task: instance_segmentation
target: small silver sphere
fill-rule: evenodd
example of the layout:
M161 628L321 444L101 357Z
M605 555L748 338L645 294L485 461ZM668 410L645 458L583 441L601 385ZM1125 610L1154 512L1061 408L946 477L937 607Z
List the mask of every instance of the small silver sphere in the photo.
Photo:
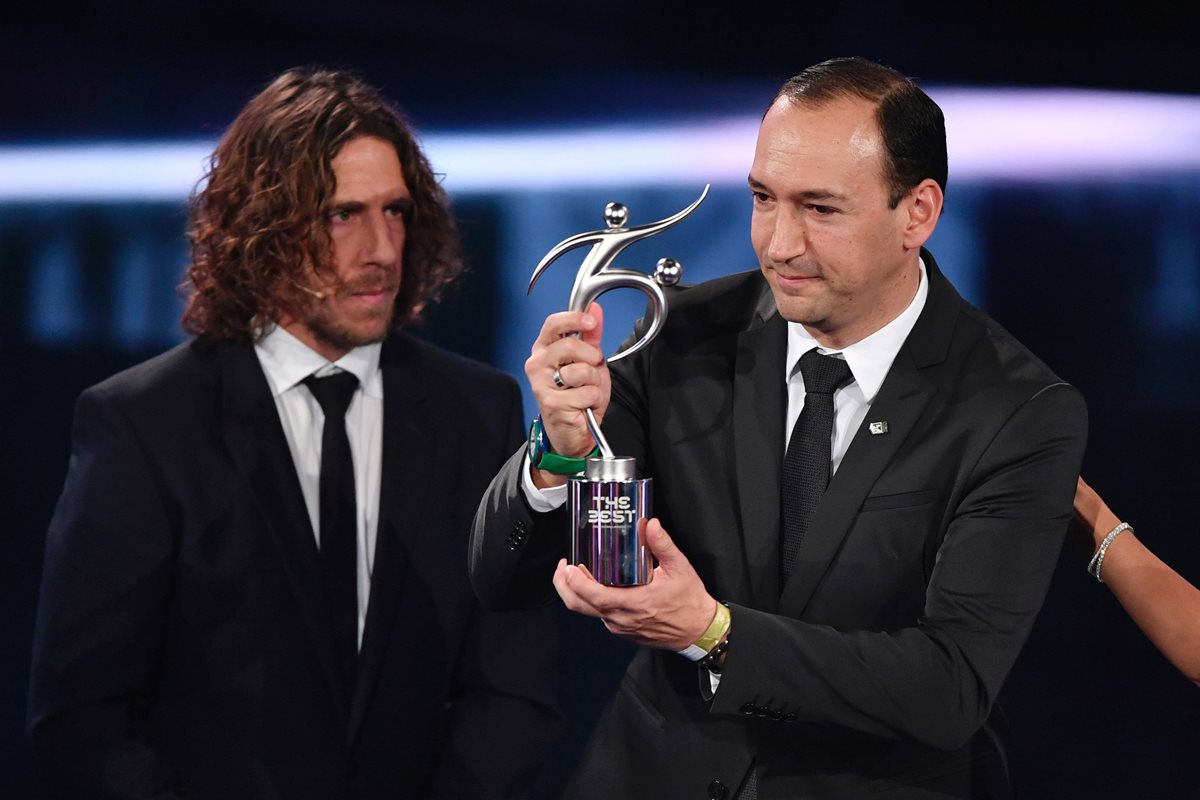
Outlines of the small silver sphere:
M628 210L626 206L619 202L612 202L607 204L604 210L604 218L606 223L609 228L620 228L624 226L628 219Z
M680 281L683 268L681 263L672 258L662 258L657 262L654 279L660 286L674 286Z

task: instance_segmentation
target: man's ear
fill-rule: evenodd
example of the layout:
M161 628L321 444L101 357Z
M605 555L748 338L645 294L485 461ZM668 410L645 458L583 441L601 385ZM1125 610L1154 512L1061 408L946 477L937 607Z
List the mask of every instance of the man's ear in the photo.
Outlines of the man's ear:
M909 249L917 249L924 245L934 232L943 206L944 196L941 187L932 179L927 178L910 190L900 204L906 208L907 218L904 230L904 246Z

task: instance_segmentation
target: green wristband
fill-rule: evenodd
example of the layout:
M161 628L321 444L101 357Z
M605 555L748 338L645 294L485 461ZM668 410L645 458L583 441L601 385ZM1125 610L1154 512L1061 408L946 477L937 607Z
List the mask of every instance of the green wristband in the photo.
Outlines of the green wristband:
M548 452L543 454L535 465L538 469L561 475L576 475L584 471L586 458L571 458ZM593 451L592 455L598 455L598 451Z
M561 475L576 475L584 472L586 459L600 455L600 450L598 445L584 457L568 457L551 452L540 414L532 422L530 427L527 453L530 463L538 469Z

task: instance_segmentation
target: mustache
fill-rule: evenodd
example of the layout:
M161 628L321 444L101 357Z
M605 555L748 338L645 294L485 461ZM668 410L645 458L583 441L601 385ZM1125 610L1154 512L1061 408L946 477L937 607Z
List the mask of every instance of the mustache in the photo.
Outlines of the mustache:
M352 278L341 282L337 288L338 294L343 296L361 293L366 293L384 291L393 291L397 289L400 281L398 275L386 274L381 273Z

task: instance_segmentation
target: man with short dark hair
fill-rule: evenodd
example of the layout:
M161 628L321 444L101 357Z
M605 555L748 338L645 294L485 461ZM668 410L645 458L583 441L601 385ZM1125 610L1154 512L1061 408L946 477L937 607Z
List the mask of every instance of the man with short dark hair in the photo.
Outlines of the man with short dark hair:
M784 86L763 119L748 181L753 208L751 235L761 269L674 291L669 320L651 346L609 367L600 350L600 308L548 317L525 368L539 406L540 447L519 450L495 479L476 517L471 579L489 607L521 607L549 578L568 609L600 619L609 631L641 646L600 722L568 793L571 798L792 798L807 797L986 798L1010 795L1005 755L992 721L995 699L1033 623L1057 561L1086 437L1086 413L1081 398L998 325L958 296L924 246L939 220L947 175L942 111L919 88L895 71L861 59L836 59L807 69ZM654 519L647 526L647 541L659 563L649 584L632 588L605 587L564 559L566 463L595 447L582 411L593 407L615 453L637 457L642 474L654 478ZM521 545L504 544L516 529Z
M207 177L192 203L190 297L183 322L196 338L85 391L77 406L70 471L49 531L35 642L29 725L42 780L55 797L321 798L514 797L523 795L558 725L553 705L554 628L548 612L487 613L474 600L464 567L471 513L489 479L520 439L520 392L510 377L422 342L398 328L420 316L461 271L458 238L445 194L408 126L375 90L346 73L297 69L283 74L247 104L217 145Z

